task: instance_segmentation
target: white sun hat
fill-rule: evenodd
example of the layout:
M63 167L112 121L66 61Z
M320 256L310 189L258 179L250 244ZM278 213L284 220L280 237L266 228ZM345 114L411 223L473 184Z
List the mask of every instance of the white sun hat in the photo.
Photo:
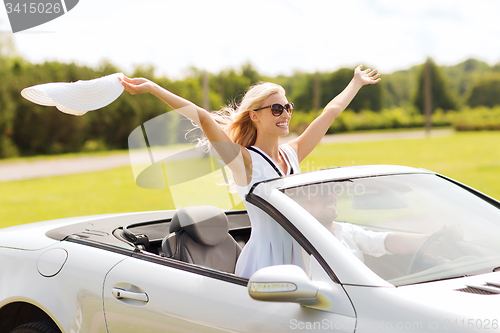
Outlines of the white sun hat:
M99 78L90 80L82 80L70 83L66 82L58 82L41 84L26 88L21 91L21 95L28 100L34 103L45 106L56 106L59 111L69 114L81 116L89 111L96 110L108 105L117 99L125 89L118 78L124 78L124 73L116 73Z

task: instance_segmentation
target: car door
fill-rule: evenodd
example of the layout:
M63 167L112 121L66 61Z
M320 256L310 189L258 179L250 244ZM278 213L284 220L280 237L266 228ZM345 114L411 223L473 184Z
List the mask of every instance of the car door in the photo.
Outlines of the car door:
M254 300L248 295L247 280L230 274L176 261L176 260L147 255L138 255L118 263L108 274L105 280L103 294L105 315L108 333L142 332L265 332L310 331L323 331L327 329L340 332L353 332L355 324L352 307L341 286L335 285L340 292L338 301L351 308L346 311L325 311L304 307L294 303L263 302Z

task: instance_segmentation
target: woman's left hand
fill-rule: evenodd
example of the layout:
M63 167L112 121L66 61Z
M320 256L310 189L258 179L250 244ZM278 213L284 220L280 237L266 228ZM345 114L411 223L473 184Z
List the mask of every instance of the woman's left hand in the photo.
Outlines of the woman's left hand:
M355 80L359 81L362 85L373 84L377 83L381 80L380 78L380 74L378 74L376 69L374 70L369 69L363 70L362 71L363 65L359 65L355 70L354 79Z
M123 79L119 78L119 79L124 87L130 94L134 95L140 93L151 92L152 88L155 85L150 80L143 78L129 78L125 76L124 75Z

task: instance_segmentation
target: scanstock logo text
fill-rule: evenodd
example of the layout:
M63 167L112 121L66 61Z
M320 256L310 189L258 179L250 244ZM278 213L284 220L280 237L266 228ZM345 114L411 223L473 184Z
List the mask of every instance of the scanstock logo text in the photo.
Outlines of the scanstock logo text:
M79 0L4 0L5 6L13 33L25 30L45 23L65 14L76 6Z

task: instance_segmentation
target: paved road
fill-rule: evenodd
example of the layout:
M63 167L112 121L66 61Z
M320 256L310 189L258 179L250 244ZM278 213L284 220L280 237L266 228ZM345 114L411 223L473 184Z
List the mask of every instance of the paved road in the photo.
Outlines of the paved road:
M54 176L99 171L106 170L123 166L130 165L130 158L128 153L103 156L66 158L62 158L38 161L13 163L0 163L0 182L20 180ZM367 133L337 134L324 136L322 143L336 143L402 139L414 139L427 137L425 131L399 131L397 132ZM447 136L452 134L454 130L448 129L438 129L431 132L430 137ZM162 151L162 156L166 157L179 151ZM289 136L284 138L283 142L294 138L294 136Z

